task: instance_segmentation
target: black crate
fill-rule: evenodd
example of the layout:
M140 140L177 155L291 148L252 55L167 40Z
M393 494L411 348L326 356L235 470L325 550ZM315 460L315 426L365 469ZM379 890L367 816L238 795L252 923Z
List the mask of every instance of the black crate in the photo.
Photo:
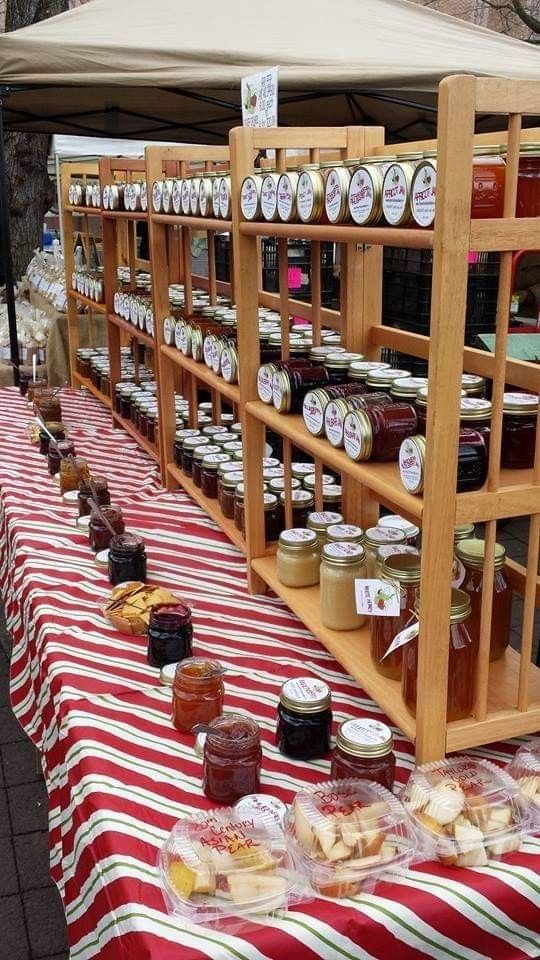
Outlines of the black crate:
M217 233L214 238L215 248L215 257L216 279L223 282L230 282L231 244L231 239L230 234L221 234Z
M294 299L311 303L312 292L311 287L311 244L306 241L289 239L288 244L288 267L293 273L289 287L289 295ZM321 243L321 302L323 306L336 308L336 298L339 294L338 280L335 275L334 254L334 245L330 243ZM264 238L262 244L262 271L263 289L276 294L279 290L279 254L278 241L274 238Z

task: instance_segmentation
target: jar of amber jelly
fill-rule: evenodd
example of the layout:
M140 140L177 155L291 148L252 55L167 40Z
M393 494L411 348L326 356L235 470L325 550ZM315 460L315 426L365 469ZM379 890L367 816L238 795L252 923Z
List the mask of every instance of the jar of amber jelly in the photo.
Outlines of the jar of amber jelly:
M203 791L209 799L220 804L229 805L246 795L259 792L262 754L259 726L249 717L237 714L224 714L211 722L204 745L203 768Z
M306 761L323 758L327 755L330 749L332 718L330 689L324 681L308 676L286 680L282 685L277 713L276 745L282 754L297 760Z
M64 457L60 463L60 492L63 495L69 491L77 491L81 480L86 480L89 476L89 470L87 460L81 457Z
M383 544L377 550L374 571L374 577L379 579L382 575L382 571L383 565L389 557L400 555L407 555L416 557L420 563L420 552L417 547L406 544Z
M516 469L532 468L534 464L536 445L536 427L539 403L537 395L522 393L505 393L503 403L503 414L501 460L501 466L505 468Z
M380 580L388 582L388 593L394 593L394 585L398 586L400 601L400 612L398 616L375 615L371 617L371 659L379 674L394 680L401 679L402 657L402 646L387 655L386 654L395 636L417 619L414 610L417 590L420 584L420 557L406 554L397 554L387 558L382 567Z
M88 516L91 514L91 507L90 502L96 498L98 505L102 507L110 505L110 494L107 479L101 476L90 476L92 477L82 479L79 484L78 499L79 517ZM91 488L90 480L94 488L94 492Z
M146 554L144 541L139 535L125 533L113 536L110 542L108 564L110 582L113 586L128 581L137 581L146 582Z
M51 476L55 476L59 472L61 460L70 456L75 456L75 446L73 442L68 440L62 440L56 443L49 442L48 459L48 471Z
M409 403L392 403L381 406L373 406L363 410L359 409L350 412L346 415L344 425L344 443L345 451L351 459L358 461L374 460L383 461L397 460L403 440L414 434L417 428L417 418L415 408Z
M470 634L468 623L471 611L470 597L462 590L452 588L450 615L447 708L446 718L448 722L469 717L473 707L478 644ZM402 685L402 697L409 711L416 715L417 694L418 638L415 637L403 646Z
M153 607L151 610L148 631L148 643L147 656L149 665L160 668L169 663L177 663L192 656L193 627L192 623L191 610L186 604L178 603Z
M380 784L392 793L394 784L396 760L393 751L393 734L388 726L376 720L368 718L346 720L340 724L332 757L330 776L332 780L337 780L350 778L370 780Z
M179 663L176 670L173 684L172 713L173 725L179 730L186 733L191 733L193 727L198 724L208 724L221 715L223 711L224 689L223 675L224 669L218 661L199 657L190 657Z
M471 209L471 218L502 218L504 211L504 197L506 165L499 145L482 145L473 148L473 175Z
M331 630L341 631L358 629L364 625L366 618L363 614L358 614L356 609L355 580L366 577L366 565L364 548L360 543L332 542L323 546L321 555L320 582L321 623Z
M518 175L516 217L540 217L540 142L521 143Z
M461 428L459 437L456 492L475 490L483 486L487 477L488 461L485 441L483 436L476 431L466 428ZM405 489L414 494L420 494L424 488L424 474L426 443L424 436L418 435L407 439L402 443L399 453L399 466L401 480Z
M485 539L470 538L458 541L455 547L456 558L461 564L459 575L459 587L467 593L471 602L471 614L469 622L469 630L475 642L479 643L482 596L483 588L483 566L485 554ZM490 661L501 658L509 644L512 602L512 590L504 569L506 556L505 548L497 543L495 547L493 593L490 648Z
M312 586L319 582L320 555L316 532L305 528L292 528L281 531L276 557L277 579L286 586L296 588Z
M113 528L115 534L122 534L126 531L121 508L110 506L101 508L99 513L94 509L91 510L88 530L90 547L97 553L109 548L111 539L113 534L107 525L104 521L103 517L107 520L109 525Z

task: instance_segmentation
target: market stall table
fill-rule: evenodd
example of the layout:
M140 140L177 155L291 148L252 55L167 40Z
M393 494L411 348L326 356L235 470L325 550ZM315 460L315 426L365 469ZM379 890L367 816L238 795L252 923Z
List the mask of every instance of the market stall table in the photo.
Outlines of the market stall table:
M42 458L26 437L29 407L13 389L0 392L0 580L14 645L11 680L12 701L16 714L42 753L49 794L52 873L62 893L68 921L72 958L110 960L129 956L173 960L182 946L185 960L298 956L332 958L434 958L521 960L538 956L538 898L535 875L540 839L528 839L522 850L484 869L450 870L431 863L416 865L407 875L379 885L373 894L337 902L319 898L297 907L282 918L250 925L234 933L184 925L167 915L156 872L157 849L176 820L189 809L211 807L200 787L201 760L194 754L192 738L175 732L170 720L170 689L159 685L158 672L146 664L146 638L121 635L102 617L101 602L111 590L105 570L99 568L75 523L73 507L63 504ZM251 713L261 725L264 751L263 789L289 801L300 785L326 777L329 761L304 764L283 758L274 745L275 714L280 685L288 677L309 673L328 681L333 693L334 724L349 716L384 716L287 608L275 597L250 597L246 591L244 559L186 494L160 491L154 464L121 431L113 431L98 402L67 390L62 396L64 418L71 426L80 453L109 478L113 501L122 506L130 528L142 534L147 544L149 581L174 589L194 608L195 652L215 656L226 664L226 708ZM413 746L395 729L398 782L404 782L413 762ZM475 751L503 763L515 750L517 741Z

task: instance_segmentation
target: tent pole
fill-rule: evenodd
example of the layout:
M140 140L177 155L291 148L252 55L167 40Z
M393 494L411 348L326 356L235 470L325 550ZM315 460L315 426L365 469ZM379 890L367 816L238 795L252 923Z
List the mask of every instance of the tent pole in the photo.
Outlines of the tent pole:
M5 159L3 117L3 100L9 93L9 88L0 86L0 230L2 254L10 343L10 357L13 368L15 386L19 385L19 356L13 273L7 182Z

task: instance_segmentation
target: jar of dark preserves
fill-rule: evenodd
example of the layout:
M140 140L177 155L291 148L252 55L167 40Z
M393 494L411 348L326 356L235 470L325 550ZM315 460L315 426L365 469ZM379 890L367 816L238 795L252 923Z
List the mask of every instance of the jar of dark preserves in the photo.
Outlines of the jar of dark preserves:
M370 780L379 783L392 793L394 784L396 759L393 750L393 736L389 727L379 721L367 718L346 720L339 726L332 758L330 775L332 780L337 780L350 778Z
M356 392L349 396L333 399L328 402L324 412L324 434L333 447L342 447L344 443L345 420L347 413L357 410L366 410L373 406L379 407L394 403L388 393L380 392L366 393L363 387L355 386Z
M426 435L427 417L428 391L428 386L423 386L418 389L416 396L415 405L417 414L418 426L418 433L424 436ZM466 392L462 388L461 393L462 398L467 396Z
M48 473L53 476L59 473L61 459L70 456L75 456L75 446L73 442L68 440L62 440L57 443L49 442L48 459Z
M109 549L108 565L110 582L113 586L128 581L137 581L146 582L146 554L144 541L139 535L124 533L111 538Z
M109 548L110 542L113 535L109 527L104 521L103 517L107 520L109 525L113 528L115 534L122 534L126 531L121 508L110 506L101 508L99 513L94 509L91 510L88 530L90 546L96 553Z
M363 394L365 390L364 386L353 383L343 383L324 388L319 388L308 392L305 396L303 401L302 414L306 428L313 436L321 436L325 429L325 422L324 418L326 407L330 401L355 395Z
M230 471L218 476L218 501L222 512L225 517L229 519L234 519L234 512L235 492L236 488L243 480L243 473L240 471Z
M291 370L295 368L308 367L312 366L309 360L303 357L292 357L287 360L278 359L262 364L257 375L257 389L259 398L262 402L270 404L273 402L273 382L274 374L281 370ZM276 354L279 356L279 349Z
M225 714L212 721L205 741L203 763L203 791L210 800L221 804L230 805L242 797L259 791L262 754L259 726L249 717L237 714Z
M209 445L209 438L195 435L187 438L183 441L182 450L182 471L188 476L192 477L193 465L193 460L194 450L201 445Z
M272 399L274 407L281 413L301 412L304 396L309 390L329 382L329 375L327 370L321 366L312 365L305 367L296 367L290 370L284 369L279 370L274 374Z
M417 427L417 420L415 408L409 403L393 403L383 406L374 406L367 409L351 411L346 415L344 427L344 444L346 452L352 459L361 461L370 460L389 461L398 459L400 448L404 439L415 434Z
M34 398L34 410L41 418L44 423L50 421L58 423L62 421L62 415L60 399L58 393L51 389L41 391L38 395L37 391Z
M39 453L44 456L48 456L50 439L50 434L57 441L65 440L65 428L63 424L58 422L46 422L47 432L41 429L39 433L40 449Z
M468 626L473 639L479 644L483 582L484 578L483 567L485 552L485 540L473 538L459 540L454 547L459 569L458 573L459 587L467 593L471 602L471 614ZM498 660L509 646L510 636L512 601L512 590L504 569L506 556L505 548L498 542L495 547L493 593L490 647L490 661Z
M330 749L332 718L330 689L324 681L309 676L286 680L282 686L278 710L278 717L276 733L276 743L281 753L294 759L305 761L326 757Z
M174 443L174 460L176 465L181 468L182 466L182 452L183 444L186 439L201 436L200 431L193 428L183 428L176 431Z
M182 603L154 607L151 611L148 632L148 649L147 654L149 665L160 668L169 663L176 663L192 656L193 627L190 607Z
M265 530L265 537L267 542L277 541L283 527L283 513L279 499L277 495L271 493L265 492L263 496L264 508Z
M457 474L457 492L464 492L477 489L483 486L487 478L488 460L484 438L478 431L462 428L459 435ZM411 493L420 494L424 487L424 472L426 441L423 436L418 435L407 439L402 443L399 453L399 466L401 479L404 486Z
M221 447L216 444L209 443L207 444L202 444L196 447L193 452L192 467L192 478L193 482L197 487L201 487L202 479L202 464L205 456L221 452Z
M201 474L201 490L204 496L213 499L217 499L218 495L218 468L221 463L229 461L231 459L229 455L225 453L217 452L204 457L202 461Z
M102 507L110 505L110 494L107 479L101 476L93 476L88 479L85 478L80 481L79 486L78 499L79 517L90 515L91 511L90 501L97 499L98 505ZM94 489L93 491L90 485L90 480Z
M244 483L242 482L235 487L234 504L234 520L235 526L242 534L245 538L245 525L244 488Z
M291 491L292 521L293 528L305 528L309 514L313 511L315 503L314 495L308 490L296 489ZM284 490L280 495L280 502L284 512L286 496Z
M487 452L489 457L489 445L491 429L492 409L492 402L484 398L472 396L466 396L461 398L460 407L460 427L467 428L475 430L483 436Z
M208 724L222 714L223 710L224 689L223 676L224 671L219 661L198 657L184 659L178 664L173 683L172 715L174 727L183 732L190 733L195 725L201 723Z
M360 361L364 359L364 355L357 353L352 353L345 351L339 351L341 352L331 353L326 356L323 361L323 367L327 370L330 384L345 384L348 380L349 364L354 361Z
M501 459L501 467L513 469L524 469L533 467L535 458L536 440L536 427L538 412L538 395L518 393L504 393Z

